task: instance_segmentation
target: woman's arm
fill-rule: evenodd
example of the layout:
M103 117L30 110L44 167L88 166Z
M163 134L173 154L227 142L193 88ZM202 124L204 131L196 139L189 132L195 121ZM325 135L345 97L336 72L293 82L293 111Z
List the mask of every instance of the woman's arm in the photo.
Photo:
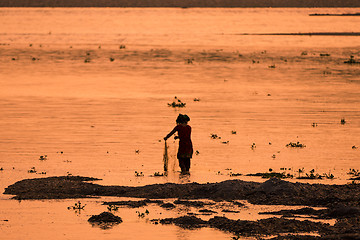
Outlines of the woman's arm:
M176 127L165 137L164 138L165 141L170 137L177 131L177 127Z

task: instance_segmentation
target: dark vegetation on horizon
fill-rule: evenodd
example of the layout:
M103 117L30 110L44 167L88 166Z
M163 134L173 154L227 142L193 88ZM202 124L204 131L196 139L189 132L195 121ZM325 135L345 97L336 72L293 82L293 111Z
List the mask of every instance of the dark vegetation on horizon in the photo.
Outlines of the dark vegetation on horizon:
M0 7L180 7L184 8L191 7L360 7L360 0L180 0L107 0L0 0Z

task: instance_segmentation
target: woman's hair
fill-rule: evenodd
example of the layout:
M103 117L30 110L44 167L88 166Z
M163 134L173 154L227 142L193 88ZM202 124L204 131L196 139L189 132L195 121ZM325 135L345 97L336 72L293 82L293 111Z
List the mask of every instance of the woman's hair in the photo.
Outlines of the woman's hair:
M176 123L180 124L182 123L186 123L191 120L190 119L185 113L185 115L181 114L179 114L176 120Z

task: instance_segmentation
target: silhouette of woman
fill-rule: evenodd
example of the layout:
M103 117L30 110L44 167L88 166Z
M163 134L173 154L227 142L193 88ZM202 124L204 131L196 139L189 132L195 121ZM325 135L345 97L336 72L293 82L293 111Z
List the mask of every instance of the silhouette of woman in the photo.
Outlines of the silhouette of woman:
M179 115L176 120L177 125L174 128L164 139L165 141L170 137L176 132L178 132L178 138L176 135L175 139L179 138L179 146L178 150L177 157L179 161L179 165L181 169L181 173L184 174L189 174L190 164L190 159L192 158L193 152L193 148L191 138L191 127L187 124L190 120L190 118L186 115L179 114Z

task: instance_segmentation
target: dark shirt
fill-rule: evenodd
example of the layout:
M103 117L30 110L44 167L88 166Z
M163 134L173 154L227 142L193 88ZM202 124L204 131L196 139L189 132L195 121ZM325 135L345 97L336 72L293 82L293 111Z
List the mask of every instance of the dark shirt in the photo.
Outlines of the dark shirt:
M179 124L172 130L168 136L170 136L176 132L178 132L179 140L179 147L177 157L180 158L191 158L193 153L193 148L191 138L191 127L188 125L183 125Z

